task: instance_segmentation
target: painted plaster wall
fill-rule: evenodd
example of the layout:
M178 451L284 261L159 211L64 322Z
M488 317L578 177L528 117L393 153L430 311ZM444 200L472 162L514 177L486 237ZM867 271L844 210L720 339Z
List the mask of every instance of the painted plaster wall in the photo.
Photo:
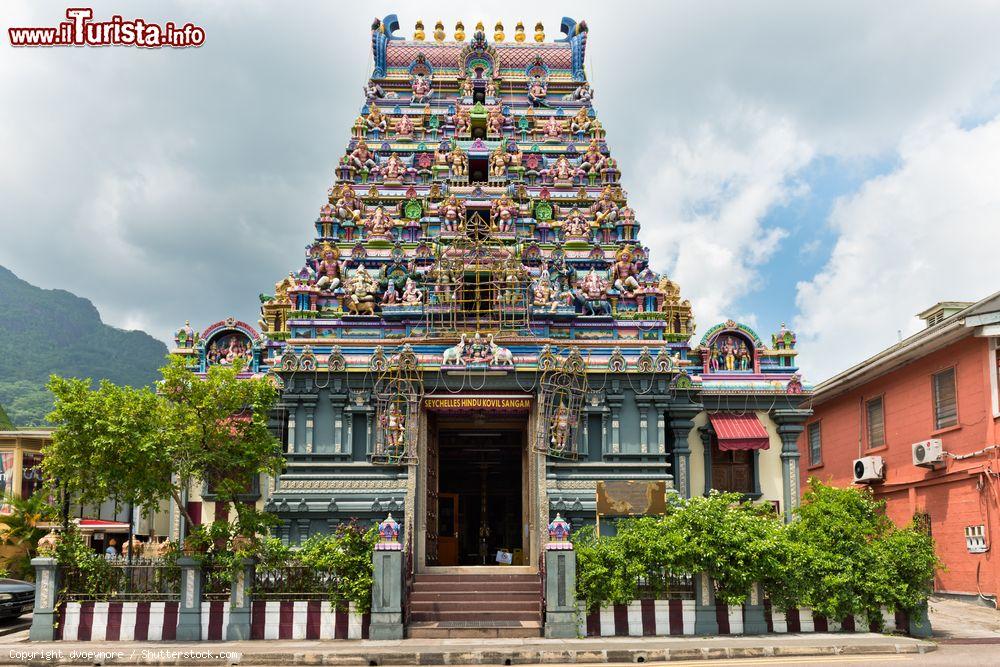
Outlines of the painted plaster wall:
M971 336L901 367L837 398L816 405L799 444L802 455L802 482L812 475L841 487L853 484L852 463L860 455L882 455L886 466L886 481L871 486L876 496L887 501L887 515L900 526L910 522L915 512L929 513L937 550L947 569L938 573L935 583L936 590L960 593L1000 593L1000 558L992 549L984 554L970 554L966 548L965 527L984 525L989 539L1000 534L1000 507L996 500L1000 487L996 481L977 486L988 457L980 456L961 461L951 461L934 471L912 465L912 444L930 438L941 438L945 451L961 456L998 442L998 420L994 417L995 399L991 385L992 362L988 340ZM931 375L950 366L956 369L958 426L934 430ZM880 395L884 402L885 445L877 448L868 447L864 402ZM822 462L809 465L807 438L809 423L820 423Z

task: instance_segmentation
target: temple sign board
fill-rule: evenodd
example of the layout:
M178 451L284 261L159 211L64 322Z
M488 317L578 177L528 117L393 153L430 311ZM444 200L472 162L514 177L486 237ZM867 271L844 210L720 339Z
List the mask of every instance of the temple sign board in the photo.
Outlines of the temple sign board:
M615 519L625 517L664 515L666 510L666 481L612 480L610 481L598 481L596 487L596 520L598 535L614 533L602 533L601 525L603 518ZM604 524L614 531L614 521Z

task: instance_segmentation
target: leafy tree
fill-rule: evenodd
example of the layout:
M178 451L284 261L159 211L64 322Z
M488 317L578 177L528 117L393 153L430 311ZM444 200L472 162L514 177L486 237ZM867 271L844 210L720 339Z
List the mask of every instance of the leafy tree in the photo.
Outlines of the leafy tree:
M180 357L171 357L161 371L163 378L157 389L122 387L103 380L95 391L90 389L90 381L52 377L49 386L57 401L49 418L57 427L42 464L50 484L83 502L100 502L113 497L148 510L171 497L193 526L194 522L182 502L181 492L193 484L208 484L221 502L234 502L239 525L245 534L253 534L268 523L255 509L235 501L255 475L278 472L282 462L279 445L267 427L267 416L278 396L274 384L263 378L239 379L240 366L212 366L203 378L190 371Z
M8 429L12 429L13 425L8 416L1 403L0 406L0 430Z

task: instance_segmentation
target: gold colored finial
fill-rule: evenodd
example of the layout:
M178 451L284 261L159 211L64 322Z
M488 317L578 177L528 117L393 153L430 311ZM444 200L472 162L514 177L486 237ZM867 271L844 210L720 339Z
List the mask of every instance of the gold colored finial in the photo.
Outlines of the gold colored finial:
M464 27L463 23L460 21L456 23L454 39L457 41L464 41L465 37Z
M534 29L535 33L534 37L535 41L540 43L543 42L545 38L544 29L542 22L537 22Z
M475 31L485 32L484 31L486 30L482 21L478 21L475 27Z
M439 20L435 25L434 33L434 37L435 41L439 42L443 42L446 38L446 34L444 29L443 22Z
M423 21L418 19L416 22L414 35L413 37L414 41L424 41L425 37L424 26Z
M503 30L502 22L498 21L495 26L494 41L498 42L502 42L505 37Z
M525 30L523 22L518 21L516 25L515 30L515 36L514 38L516 42L521 43L525 41Z

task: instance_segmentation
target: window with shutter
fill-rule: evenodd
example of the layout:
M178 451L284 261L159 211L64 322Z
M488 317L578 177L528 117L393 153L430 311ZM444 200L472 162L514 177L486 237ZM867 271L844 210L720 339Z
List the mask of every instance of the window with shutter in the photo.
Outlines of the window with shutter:
M868 448L876 448L885 445L884 411L882 397L869 400L866 404L867 410L867 424Z
M935 421L935 429L939 429L953 426L958 423L957 414L957 406L955 380L955 368L950 368L933 375L932 383Z
M821 440L820 422L815 422L808 425L808 439L809 463L813 466L822 464Z

